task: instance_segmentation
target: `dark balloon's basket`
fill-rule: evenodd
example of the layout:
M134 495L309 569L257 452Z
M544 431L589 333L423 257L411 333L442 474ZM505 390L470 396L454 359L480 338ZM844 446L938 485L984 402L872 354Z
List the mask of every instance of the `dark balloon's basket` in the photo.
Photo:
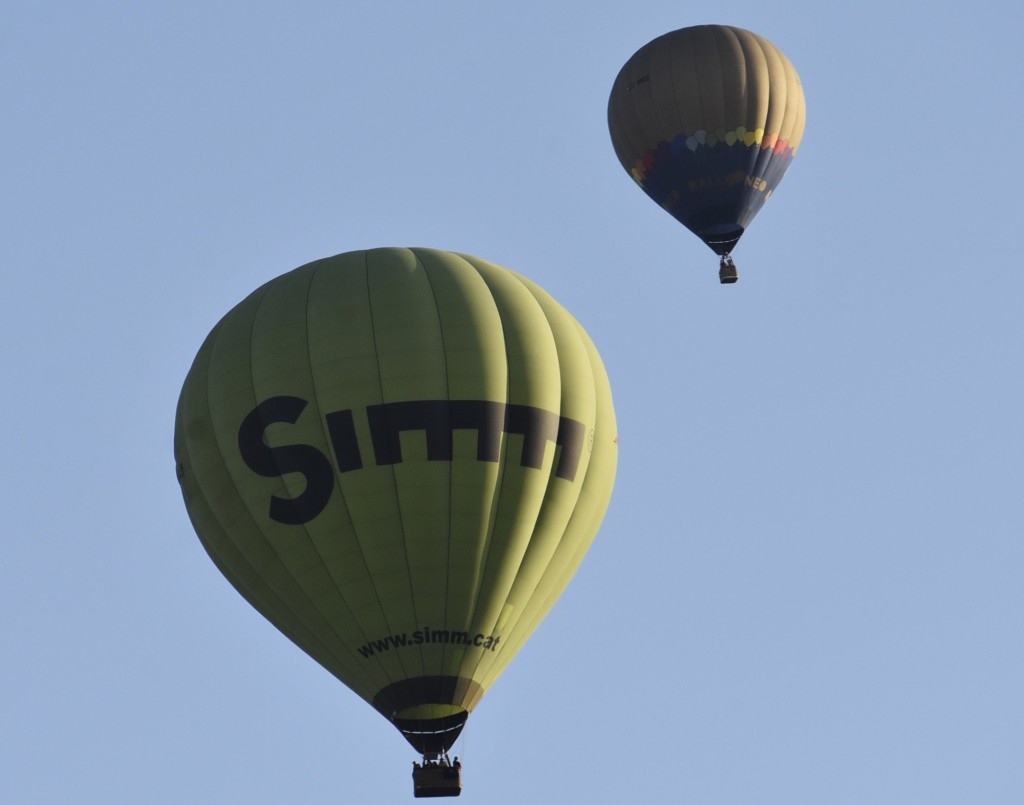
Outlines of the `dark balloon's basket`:
M421 766L417 764L413 770L414 794L415 798L426 797L438 797L459 796L462 790L461 771L460 766L433 764Z

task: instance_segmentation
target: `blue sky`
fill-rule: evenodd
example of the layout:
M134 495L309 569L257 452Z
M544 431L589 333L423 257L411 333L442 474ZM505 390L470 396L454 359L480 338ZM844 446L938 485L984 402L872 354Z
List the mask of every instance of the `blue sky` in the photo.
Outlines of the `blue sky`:
M1023 130L1021 11L1013 2L848 4L733 2L726 6L610 3L80 3L11 1L0 10L0 251L7 291L0 296L5 421L3 626L7 649L0 673L0 801L16 803L398 802L410 799L411 750L393 728L263 621L218 574L191 530L175 479L171 445L176 396L198 346L219 317L260 283L316 257L380 245L422 245L474 253L532 277L589 330L609 369L620 429L620 469L610 511L593 549L560 603L474 714L460 744L468 803L1013 803L1024 800L1021 618L1024 551L1021 277L1012 254L1023 208L1014 157ZM787 177L736 250L740 284L719 286L716 256L647 199L618 166L604 123L608 92L619 67L640 45L668 30L709 21L737 25L771 38L800 70L809 106L806 137Z

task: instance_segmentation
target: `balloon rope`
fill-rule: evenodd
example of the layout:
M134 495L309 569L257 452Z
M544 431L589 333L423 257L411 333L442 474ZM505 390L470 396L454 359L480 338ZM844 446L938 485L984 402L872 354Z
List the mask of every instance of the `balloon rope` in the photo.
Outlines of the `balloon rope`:
M455 751L455 745L452 749L452 757L459 757L461 764L464 761L467 755L468 733L468 722L461 732L455 743L462 746L458 752Z

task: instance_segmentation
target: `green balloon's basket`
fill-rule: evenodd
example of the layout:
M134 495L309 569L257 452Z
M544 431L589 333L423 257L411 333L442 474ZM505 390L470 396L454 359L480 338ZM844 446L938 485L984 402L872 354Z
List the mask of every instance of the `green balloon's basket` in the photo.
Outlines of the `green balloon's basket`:
M459 796L462 790L461 773L461 765L456 758L455 764L449 764L446 757L439 760L424 760L423 764L415 763L413 770L414 794L415 798L428 797L442 797Z

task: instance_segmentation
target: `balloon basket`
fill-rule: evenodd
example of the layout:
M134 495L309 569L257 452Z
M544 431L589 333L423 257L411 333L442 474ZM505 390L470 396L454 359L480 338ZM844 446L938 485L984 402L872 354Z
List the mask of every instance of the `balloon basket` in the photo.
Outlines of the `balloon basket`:
M721 259L719 275L721 284L732 284L738 282L738 270L731 257L726 256Z
M457 758L454 764L449 763L445 755L438 759L430 760L425 758L422 764L414 763L413 771L414 793L414 798L443 797L459 796L462 790L461 773L461 766Z

